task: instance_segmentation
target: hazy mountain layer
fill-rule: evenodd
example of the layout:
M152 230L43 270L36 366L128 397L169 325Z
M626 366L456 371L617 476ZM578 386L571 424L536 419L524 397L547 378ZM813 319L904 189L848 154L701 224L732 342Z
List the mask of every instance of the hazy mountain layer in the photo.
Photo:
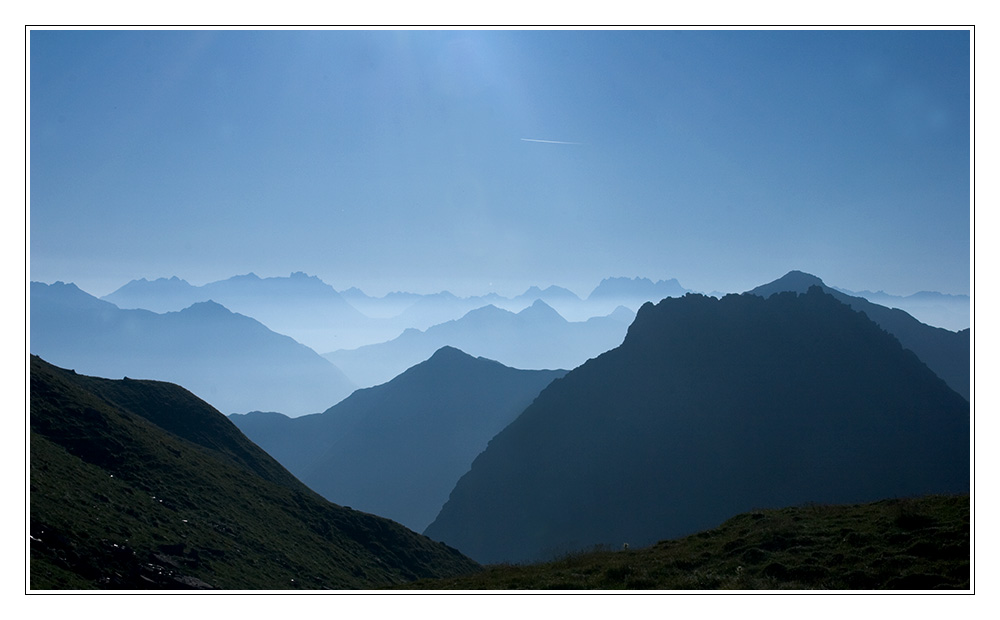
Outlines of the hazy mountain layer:
M969 484L970 404L878 325L815 287L803 295L728 296L720 300L694 295L642 306L622 345L577 368L545 389L520 417L496 436L459 482L426 535L456 547L481 562L534 560L597 544L640 545L713 527L732 515L752 509L795 505L807 502L850 503L929 493L968 492Z
M163 589L222 588L226 589L345 588L370 589L423 577L457 575L478 569L473 563L452 549L414 533L389 520L334 505L309 490L247 438L222 414L177 385L151 381L97 379L60 369L31 356L30 588L35 589Z
M358 391L324 413L291 419L279 414L258 412L230 417L241 430L318 493L355 508L385 516L418 531L426 527L439 512L452 488L493 436L514 420L551 381L566 372L517 370L483 358L474 358L454 348L442 348L426 361L416 365L384 385Z
M775 281L752 289L749 293L766 297L778 292L788 291L802 293L812 286L818 286L825 292L857 311L863 312L878 325L898 338L903 346L911 350L953 389L966 398L970 399L971 385L970 329L955 332L923 324L902 310L881 306L861 297L854 297L828 287L816 276L797 271L792 271Z
M124 376L165 380L182 384L221 410L232 413L271 408L295 415L319 412L349 395L354 387L339 369L312 350L286 336L272 332L254 319L234 313L214 302L200 302L181 311L158 314L143 310L125 310L86 294L72 284L31 284L30 351L58 364L86 374L117 378Z
M618 306L623 306L633 309L637 309L647 302L656 302L668 297L679 297L691 291L682 287L676 279L662 280L655 282L647 278L634 278L616 277L603 279L586 300L587 305L594 310L594 315L605 314Z
M635 310L643 303L688 292L674 280L653 282L644 278L609 278L602 281L585 301L564 287L552 286L543 289L533 286L512 299L493 294L460 298L447 291L431 294L396 292L380 297L372 297L353 287L339 293L317 277L297 272L287 277L261 278L252 273L195 287L178 277L134 280L102 298L124 309L145 309L160 313L180 310L198 302L212 300L236 312L255 318L276 332L288 335L318 351L350 349L391 340L407 329L425 330L435 325L460 318L472 310L490 305L517 313L541 299L573 322L612 313L619 305Z
M399 332L390 328L370 334L371 322L348 302L332 287L316 277L297 272L287 277L261 278L252 273L194 287L183 280L161 278L153 281L135 280L102 298L124 309L144 309L160 312L178 311L195 303L212 300L235 312L254 318L276 332L287 335L320 351L390 338Z
M855 292L837 288L841 292L851 296L862 297L873 303L888 307L901 309L923 323L953 331L960 331L969 328L971 323L971 301L969 295L954 295L925 291L906 296L891 295L881 291L866 291Z
M433 326L425 331L408 330L395 339L385 343L324 354L326 358L342 369L351 380L361 386L377 385L391 379L407 368L426 359L435 351L445 346L456 347L472 355L489 358L515 368L538 369L571 368L621 343L633 314L623 308L606 317L596 317L584 322L568 322L544 302L538 301L516 314L490 305L471 311L460 319Z

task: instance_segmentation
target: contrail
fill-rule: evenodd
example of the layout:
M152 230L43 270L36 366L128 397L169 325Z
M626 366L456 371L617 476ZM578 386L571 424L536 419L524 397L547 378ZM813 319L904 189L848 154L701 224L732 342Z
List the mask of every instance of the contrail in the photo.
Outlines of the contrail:
M521 138L522 141L532 142L553 144L576 145L581 145L584 143L578 142L563 141L549 140L539 139Z

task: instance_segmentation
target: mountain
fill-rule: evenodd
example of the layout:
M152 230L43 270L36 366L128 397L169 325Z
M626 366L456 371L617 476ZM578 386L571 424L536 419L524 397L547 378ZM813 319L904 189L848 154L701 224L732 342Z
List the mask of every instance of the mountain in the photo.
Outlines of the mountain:
M222 414L177 385L153 381L99 379L60 369L32 355L30 362L30 589L319 589L336 588L369 589L430 577L452 576L477 571L475 564L451 548L433 542L386 519L338 506L317 496L249 440Z
M30 351L61 366L73 368L81 373L116 378L124 376L165 380L182 384L223 411L240 412L262 409L278 409L293 415L319 412L349 395L354 387L338 368L312 350L286 336L273 332L255 320L233 312L212 301L200 302L178 312L159 314L143 310L123 310L111 303L94 298L73 285L59 282L51 285L33 282L31 286Z
M898 338L903 346L911 350L953 389L966 398L970 399L971 389L970 329L955 332L923 324L902 310L889 308L873 303L862 297L851 296L827 286L818 277L798 271L792 271L777 280L757 287L748 292L755 295L767 297L779 292L789 292L803 293L812 286L818 286L825 292L858 312L863 312L878 325Z
M586 302L595 314L604 313L600 311L620 306L636 309L646 302L656 302L664 298L681 296L691 291L682 287L676 279L662 280L655 282L647 278L637 278L616 277L603 279L587 298Z
M517 314L489 305L470 311L460 319L433 326L424 331L409 329L389 342L327 353L323 356L342 369L351 380L361 386L379 385L425 359L442 347L449 346L463 350L471 355L489 358L511 367L529 369L571 368L621 343L632 317L630 311L622 310L605 317L596 317L584 322L568 322L547 304L539 300Z
M158 278L151 281L144 278L131 281L102 299L114 304L123 309L143 309L161 313L180 310L200 301L205 301L210 298L204 295L199 287L194 286L184 280L175 276L170 278Z
M254 272L195 287L177 278L161 278L151 282L144 279L133 281L102 298L124 309L145 309L159 312L178 311L194 303L212 300L233 311L256 319L273 331L287 335L318 350L328 350L370 342L364 334L374 328L369 319L347 302L335 289L318 278L296 271L288 277L259 278ZM393 337L390 331L378 331L378 337Z
M901 309L923 323L953 331L960 331L970 327L971 313L971 301L969 295L954 295L931 291L923 291L907 296L890 295L882 291L873 292L867 291L854 292L836 287L832 287L847 295L864 298L873 303L888 307Z
M436 516L452 488L493 436L518 416L546 385L566 372L516 370L483 358L474 358L452 347L445 347L384 385L360 390L323 413L291 419L277 413L254 413L230 416L232 421L249 437L312 488L326 497L362 510L391 518L416 531L425 528Z
M477 457L425 534L455 547L481 563L532 561L599 544L640 546L713 527L739 512L807 503L853 503L932 493L969 492L970 403L950 388L911 352L869 319L813 286L806 294L730 295L720 300L692 294L642 306L622 345L580 366L552 384Z
M369 296L356 286L339 292L341 296L349 303L365 315L374 319L388 319L398 316L418 301L422 296L414 293L400 292L390 293L380 298Z
M536 300L540 299L549 303L553 302L566 301L577 302L581 301L577 295L571 291L562 287L552 285L543 290L536 286L531 286L522 294L513 299L530 303Z

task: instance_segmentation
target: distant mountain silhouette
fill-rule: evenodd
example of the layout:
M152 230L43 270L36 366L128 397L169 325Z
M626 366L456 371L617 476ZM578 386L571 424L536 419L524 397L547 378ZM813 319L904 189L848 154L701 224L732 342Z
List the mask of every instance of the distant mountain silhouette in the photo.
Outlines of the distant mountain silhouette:
M235 425L313 489L327 497L365 511L389 517L417 531L426 527L438 514L451 489L492 437L517 417L546 385L566 372L517 370L483 358L474 358L454 348L445 347L384 385L360 390L323 413L291 419L276 413L254 413L230 416Z
M195 287L180 279L135 280L102 298L124 309L146 309L158 312L178 311L198 302L212 300L235 312L254 318L276 332L287 335L320 351L353 346L370 341L368 334L375 326L332 287L314 276L297 271L288 277L261 278L251 273ZM391 329L379 331L373 337L380 339L392 337Z
M580 301L580 299L576 294L569 290L555 285L552 285L543 290L536 286L531 286L522 294L514 298L516 300L525 301L531 303L535 300L542 300L548 303L551 301Z
M654 282L647 278L634 278L617 277L603 279L588 298L592 300L609 298L616 299L628 298L649 300L659 298L682 296L690 291L683 288L676 279L664 280Z
M399 316L408 308L415 304L422 296L416 293L398 292L390 293L381 298L369 296L356 286L339 292L342 297L366 316L375 319L388 319Z
M247 438L223 415L179 386L153 381L98 379L59 369L32 355L30 365L30 587L35 590L62 589L313 589L336 588L371 589L421 578L463 574L477 570L476 565L452 549L418 535L389 520L338 506L316 495Z
M971 301L969 295L954 295L931 291L923 291L907 296L890 295L882 291L873 292L867 290L855 292L837 287L832 287L847 295L864 298L873 303L888 307L901 309L923 323L953 331L960 331L970 327L971 315Z
M863 312L878 325L898 338L903 346L911 350L952 388L969 400L971 392L970 329L955 332L923 324L902 310L889 308L873 303L862 297L854 297L827 286L816 276L799 271L792 271L777 280L750 290L750 294L767 297L776 293L789 291L803 294L810 286L818 286L825 292L857 311Z
M621 343L632 317L631 311L623 309L605 317L596 317L584 322L568 322L549 306L540 300L517 314L490 305L470 311L460 319L433 326L424 331L409 329L392 341L351 350L342 350L324 354L326 358L343 370L347 376L359 386L370 386L384 383L407 368L427 358L435 351L444 346L456 347L472 355L485 357L515 368L538 369L571 368Z
M540 299L573 323L591 318L605 316L621 305L633 311L643 303L686 293L675 279L655 282L645 278L611 278L604 280L585 301L568 289L553 285L543 288L532 286L519 296L508 298L492 292L480 296L459 297L447 291L424 295L400 291L373 298L354 286L339 293L317 277L296 271L288 277L261 278L252 272L196 287L178 277L133 280L102 299L125 309L145 309L160 313L180 310L198 302L213 300L238 313L254 318L276 332L288 335L320 352L352 349L393 339L408 329L426 330L435 325L459 319L471 311L488 305L518 313Z
M104 296L103 300L114 304L123 309L144 309L159 313L178 311L200 301L205 301L211 298L199 287L194 286L184 280L175 276L170 278L158 278L151 281L144 278L133 280L108 295Z
M642 306L622 345L580 366L546 388L518 418L494 438L455 487L440 514L424 532L481 562L530 561L598 544L641 545L714 527L741 511L806 503L852 503L931 493L966 492L969 488L970 405L892 336L864 316L813 286L806 294L730 295L718 300L694 294Z
M99 300L70 284L57 283L50 285L35 282L31 284L30 352L82 373L113 378L128 377L158 379L183 384L224 412L243 412L262 409L277 409L292 415L319 412L349 395L354 387L338 368L312 350L286 336L271 331L254 319L235 313L212 301L197 303L181 311L159 314L143 310L123 310L108 302Z

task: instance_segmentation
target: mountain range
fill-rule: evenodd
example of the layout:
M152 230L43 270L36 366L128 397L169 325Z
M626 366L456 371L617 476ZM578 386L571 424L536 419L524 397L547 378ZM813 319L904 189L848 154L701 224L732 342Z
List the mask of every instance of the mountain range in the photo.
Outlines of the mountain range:
M70 589L372 589L423 578L453 576L478 571L476 564L447 546L433 542L389 520L334 504L316 495L247 438L224 415L179 386L156 381L99 379L60 369L32 355L30 362L30 586L31 590Z
M115 291L101 298L123 309L145 309L160 313L182 310L196 303L211 300L237 313L252 317L276 332L292 337L297 341L318 350L355 346L369 339L354 340L370 328L370 321L349 303L332 287L313 276L298 271L287 277L261 278L253 273L237 276L196 287L176 277L152 280L133 280ZM378 341L392 337L392 330L378 332L370 337Z
M136 379L114 381L85 377L32 358L32 587L251 587L366 587L433 575L434 548L453 555L442 575L477 569L467 559L369 519L372 512L443 541L481 562L532 561L599 544L634 547L712 527L740 511L817 502L849 503L930 493L963 493L969 490L970 330L956 332L924 325L908 314L829 287L813 275L793 271L772 283L720 299L688 294L578 322L567 321L549 302L595 308L565 288L529 289L515 303L532 303L516 312L494 305L476 307L453 321L406 331L392 342L330 353L374 387L356 391L338 367L302 344L211 300L163 313L117 307L66 284L31 283L30 350L82 373L175 380L228 412L255 411L220 422L218 412L178 386ZM210 527L229 536L246 527L257 555L199 536L183 544L165 539L185 534L166 512L145 516L139 501L147 493L177 511L171 498L186 493L185 510L207 505L217 516ZM294 298L288 286L334 290L315 278L295 273L290 279L234 278L250 298L271 286L274 309ZM397 293L372 301L374 309L388 298L413 316L457 308L455 296ZM299 554L317 533L353 550L320 567ZM245 525L246 499L228 483L277 499L254 507L277 530ZM601 282L608 299L623 299L623 290L658 290L669 283L620 278ZM384 573L340 535L364 537L363 548L395 558ZM294 494L274 495L215 463L219 459ZM324 502L316 493L353 508L324 513L296 493ZM267 580L233 557L236 552L293 585ZM285 520L292 504L305 509L305 534ZM195 444L196 452L157 435L161 430ZM191 286L174 278L155 285L183 291ZM120 466L133 473L128 486L116 486ZM367 297L356 289L343 293L344 304ZM320 513L346 528L335 535ZM271 453L267 459L236 427ZM175 459L212 477L203 481ZM314 573L306 586L293 574ZM471 301L511 302L495 295ZM151 491L169 482L169 495ZM574 370L516 370L510 366ZM272 553L275 543L295 551ZM303 317L310 297L300 294ZM295 531L293 542L274 540Z
M407 329L424 330L434 325L457 319L473 310L490 305L518 313L540 299L574 321L583 321L591 317L607 315L621 304L633 310L643 303L689 292L673 280L654 282L645 278L609 278L602 281L585 300L570 291L554 285L543 289L533 286L512 299L493 293L462 298L446 291L430 294L396 292L374 298L355 287L339 292L315 276L296 271L289 276L261 278L252 272L196 287L178 277L134 280L102 298L124 309L145 309L160 313L178 311L198 302L212 300L236 312L253 317L274 331L290 336L317 351L351 349L392 339Z
M969 491L970 405L895 337L815 285L802 294L730 295L719 300L694 294L642 306L622 345L590 360L549 385L516 420L494 437L457 484L438 516L424 532L483 563L533 561L599 544L639 546L716 526L732 515L754 509L817 503L850 503L932 493L960 493Z
M675 279L653 281L647 278L612 277L603 279L587 297L581 297L567 289L554 285L543 288L532 286L519 295L508 298L494 293L460 298L447 291L430 294L397 291L375 298L354 287L339 292L315 276L296 271L287 277L260 277L251 273L197 286L176 277L134 280L102 298L124 309L145 309L160 313L180 310L200 301L213 300L236 312L253 317L274 331L289 336L319 352L347 349L389 341L408 329L425 330L431 326L460 318L471 311L489 305L516 313L540 299L570 321L577 322L611 313L620 305L635 311L643 303L695 292L685 288ZM903 309L924 323L956 331L970 326L969 296L924 292L904 297L866 291L858 293L836 288L843 293L886 306Z
M30 289L30 351L60 366L72 368L81 373L112 378L129 377L158 379L182 384L224 412L243 412L267 408L295 415L322 411L349 395L355 387L338 368L312 350L289 337L273 332L252 318L234 313L215 302L198 302L180 311L160 314L145 310L125 310L83 292L72 284L57 283L50 285L33 282Z
M597 317L581 322L568 322L542 300L536 300L532 305L516 314L491 305L472 310L460 319L433 326L424 331L409 329L389 342L327 353L323 356L342 370L358 386L371 386L386 382L407 368L427 358L435 351L445 346L455 347L472 355L489 358L511 367L526 369L546 369L571 368L621 343L634 314L622 307L606 317Z
M321 414L290 418L280 414L256 412L231 416L231 420L250 438L315 491L332 500L391 519L420 532L435 518L455 484L492 437L514 420L548 383L564 375L566 371L516 370L487 359L473 357L453 347L445 347L387 383L357 392Z

